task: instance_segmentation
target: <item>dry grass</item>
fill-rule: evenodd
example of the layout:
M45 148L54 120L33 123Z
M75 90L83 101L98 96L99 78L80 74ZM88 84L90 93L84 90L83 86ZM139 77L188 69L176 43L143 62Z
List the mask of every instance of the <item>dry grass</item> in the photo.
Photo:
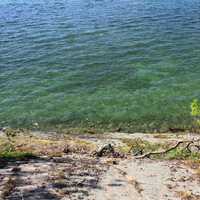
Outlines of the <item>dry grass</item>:
M171 137L167 134L154 134L153 137L156 138L163 139L167 139Z
M183 163L192 169L196 171L196 170L200 169L200 160L188 160Z
M97 148L96 147L95 145L85 140L78 139L71 137L67 136L67 137L54 138L48 137L50 138L38 137L34 136L29 133L28 134L23 132L15 132L15 136L12 136L12 141L7 137L0 137L0 151L3 152L8 152L12 151L21 152L28 152L38 156L45 155L53 157L55 156L57 157L61 156L66 153L66 151L65 153L66 147L69 151L78 152L88 152L92 151Z
M145 140L139 139L141 138L137 138L135 139L122 139L122 141L125 145L121 147L121 149L124 153L128 153L130 150L133 151L142 150L143 152L147 152L160 150L168 148L169 144L153 143L149 142Z
M12 191L15 187L16 182L14 178L12 177L10 177L5 180L3 181L5 181L3 185L3 188L1 188L0 195L0 199L5 199Z
M193 194L191 191L180 191L178 192L177 193L179 198L181 198L181 200L199 200L200 198L200 196L198 195Z
M195 172L198 178L200 179L200 166Z

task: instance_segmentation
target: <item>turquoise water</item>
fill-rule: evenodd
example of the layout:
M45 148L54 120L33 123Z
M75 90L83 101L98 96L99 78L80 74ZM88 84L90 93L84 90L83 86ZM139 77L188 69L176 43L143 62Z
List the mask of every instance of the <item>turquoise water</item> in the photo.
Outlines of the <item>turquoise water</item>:
M0 0L0 127L5 125L31 127L37 122L41 127L62 125L75 126L79 124L87 126L122 127L134 130L189 125L190 121L190 103L193 98L200 98L200 0L34 0L30 1L20 0Z

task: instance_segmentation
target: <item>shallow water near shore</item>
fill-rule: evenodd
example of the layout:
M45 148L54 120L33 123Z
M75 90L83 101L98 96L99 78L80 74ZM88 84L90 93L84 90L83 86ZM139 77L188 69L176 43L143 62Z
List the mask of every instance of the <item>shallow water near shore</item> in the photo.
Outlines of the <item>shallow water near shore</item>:
M196 0L175 0L171 1L151 0L95 0L86 1L82 0L36 0L32 1L14 0L2 0L0 4L0 126L12 125L17 126L31 126L36 122L41 126L68 124L72 126L80 124L108 126L111 124L125 126L155 128L189 125L190 121L190 102L195 98L200 98L200 2Z

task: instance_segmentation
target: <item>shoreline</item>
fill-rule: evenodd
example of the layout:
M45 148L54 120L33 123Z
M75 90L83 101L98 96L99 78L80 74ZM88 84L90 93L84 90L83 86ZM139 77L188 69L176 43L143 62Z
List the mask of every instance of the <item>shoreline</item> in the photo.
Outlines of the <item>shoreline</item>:
M153 124L146 124L140 125L142 124L124 123L119 123L111 124L113 123L105 124L92 123L88 124L79 123L73 124L39 124L38 122L34 122L32 125L26 126L19 126L11 125L0 126L0 131L7 128L10 128L14 130L20 129L19 130L35 131L48 132L52 132L70 133L70 134L75 132L82 133L91 133L91 134L107 132L120 132L133 133L137 132L146 133L171 133L186 132L184 133L191 132L200 132L199 127L195 126L191 121L185 125L184 123L180 124L179 123L169 124L164 123L160 126L152 123Z

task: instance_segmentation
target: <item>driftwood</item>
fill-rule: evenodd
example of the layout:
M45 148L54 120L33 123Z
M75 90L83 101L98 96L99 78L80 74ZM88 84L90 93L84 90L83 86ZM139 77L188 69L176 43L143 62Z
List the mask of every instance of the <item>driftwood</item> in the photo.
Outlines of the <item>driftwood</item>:
M100 150L95 152L96 153L92 154L98 157L109 156L109 157L118 158L124 158L125 156L124 154L119 152L115 151L114 147L110 144L106 144L108 145L103 146Z
M191 151L189 147L190 147L190 145L195 143L196 142L200 141L200 139L196 140L186 141L179 141L177 144L170 148L166 150L154 152L149 152L140 156L135 156L136 159L150 158L151 156L156 155L161 155L166 154L171 151L179 147L181 144L186 143L185 149L187 149L191 154ZM195 144L196 148L197 146L200 151L200 146L198 145L196 145Z
M97 157L101 157L107 154L113 154L114 152L114 148L111 144L107 144L109 145L106 145L103 147L98 151L93 154L97 156Z

